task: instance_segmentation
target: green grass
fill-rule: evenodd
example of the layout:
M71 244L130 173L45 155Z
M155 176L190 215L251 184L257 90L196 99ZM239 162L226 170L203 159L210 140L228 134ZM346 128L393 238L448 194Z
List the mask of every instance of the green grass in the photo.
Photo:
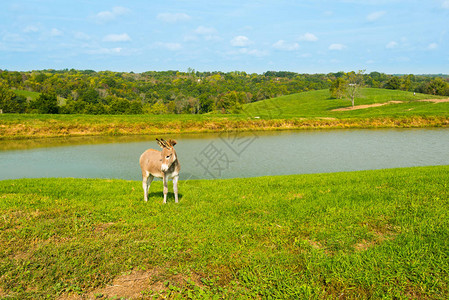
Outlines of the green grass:
M39 96L42 93L23 90L13 90L16 95L24 96L26 98L31 101L36 100ZM60 105L65 105L67 101L67 99L59 96L57 96L59 106Z
M449 102L436 104L428 102L419 102L416 100L443 98L447 97L436 96L424 94L419 94L414 95L414 93L395 90L368 88L361 89L361 95L355 99L355 105L362 105L380 103L385 103L391 101L403 101L404 103L388 105L351 111L331 111L334 109L351 106L351 101L344 99L332 99L328 90L319 90L279 97L249 104L244 107L244 111L249 115L258 116L265 118L292 118L296 117L311 118L321 117L342 118L365 118L388 117L431 116L449 116Z
M161 181L152 184L149 203L144 203L140 181L81 179L28 179L0 181L0 298L53 298L59 295L82 295L90 297L126 296L128 291L112 292L104 288L122 277L121 286L129 280L147 276L137 292L143 297L160 296L166 297L201 298L217 295L223 298L369 298L416 298L447 299L449 295L449 166L339 173L219 180L180 181L180 204L175 204L171 193L168 204L163 205Z
M22 96L30 100L35 100L39 97L40 93L39 92L35 92L24 90L13 90L16 95Z

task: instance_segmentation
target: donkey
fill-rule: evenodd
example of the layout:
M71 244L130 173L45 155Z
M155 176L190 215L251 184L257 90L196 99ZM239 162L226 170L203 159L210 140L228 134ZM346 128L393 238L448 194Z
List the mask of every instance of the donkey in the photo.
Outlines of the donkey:
M164 188L163 187L164 198L163 203L166 203L168 190L167 183L169 179L173 179L173 187L175 198L175 202L178 203L178 181L180 169L180 165L174 146L178 143L170 138L167 142L163 139L156 139L158 144L162 149L162 151L151 149L146 150L140 157L140 164L142 172L142 184L144 192L144 199L146 203L148 200L148 193L151 183L155 177L159 178L163 178L163 182Z

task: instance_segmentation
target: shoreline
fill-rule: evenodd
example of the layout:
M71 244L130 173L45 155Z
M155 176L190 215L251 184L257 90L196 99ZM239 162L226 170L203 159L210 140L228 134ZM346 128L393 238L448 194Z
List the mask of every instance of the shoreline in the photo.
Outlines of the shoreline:
M248 119L192 120L183 121L173 120L166 122L131 122L127 121L121 122L113 121L99 124L93 121L83 122L77 122L77 120L64 120L60 121L50 120L24 120L0 124L0 140L17 140L62 137L103 136L119 136L177 134L210 133L217 133L231 131L262 131L334 129L365 129L388 128L414 128L449 127L449 117L437 116L424 117L415 116L411 117L399 118L386 117L382 118L352 119L322 118L274 119Z

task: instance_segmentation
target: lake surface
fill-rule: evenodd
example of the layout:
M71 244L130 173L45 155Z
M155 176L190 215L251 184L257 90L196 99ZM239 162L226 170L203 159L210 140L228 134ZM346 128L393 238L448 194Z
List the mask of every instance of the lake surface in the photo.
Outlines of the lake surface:
M179 143L175 147L182 166L180 179L252 177L257 176L332 172L418 166L449 165L449 129L437 129L328 130L306 131L261 132L174 136ZM153 137L123 137L119 138L74 138L25 141L0 141L0 180L7 179L49 177L101 178L115 178L131 180L141 180L139 162L139 155L149 148L160 149Z

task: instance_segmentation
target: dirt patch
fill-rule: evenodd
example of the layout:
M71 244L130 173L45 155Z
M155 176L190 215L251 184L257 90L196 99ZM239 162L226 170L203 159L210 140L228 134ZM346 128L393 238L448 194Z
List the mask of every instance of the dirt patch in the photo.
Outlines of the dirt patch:
M160 281L154 279L160 277L160 270L154 269L150 271L135 271L130 274L126 274L118 277L113 280L112 284L100 289L94 291L89 295L98 298L98 297L109 298L115 297L120 298L132 299L141 298L143 292L155 291L156 292L164 290L164 283Z
M180 274L172 275L167 275L165 271L161 268L156 267L155 269L144 271L131 271L115 278L112 283L104 287L92 291L83 295L63 295L57 299L61 300L90 299L132 299L161 298L163 293L171 288L170 286L184 287L193 284L196 286L202 286L201 277L197 274L191 274L188 276Z
M393 240L395 238L396 234L390 231L382 232L378 230L373 229L371 231L374 237L373 241L368 241L364 239L359 243L355 244L354 247L357 252L365 251L374 246L380 244L385 241Z
M331 111L348 111L376 107L382 106L390 104L397 104L404 103L404 101L390 101L388 102L382 103L378 103L366 105L358 105L353 107L351 106L342 108L334 109ZM418 102L427 102L438 103L449 102L449 98L445 99L429 99L415 100Z
M353 110L364 109L373 107L377 107L386 105L391 104L396 104L403 103L403 101L388 101L390 102L382 103L378 103L366 105L360 105L352 107L347 107L335 109L331 110L333 111L348 111Z
M429 102L438 103L449 102L449 98L445 99L429 99L417 100L420 102Z

